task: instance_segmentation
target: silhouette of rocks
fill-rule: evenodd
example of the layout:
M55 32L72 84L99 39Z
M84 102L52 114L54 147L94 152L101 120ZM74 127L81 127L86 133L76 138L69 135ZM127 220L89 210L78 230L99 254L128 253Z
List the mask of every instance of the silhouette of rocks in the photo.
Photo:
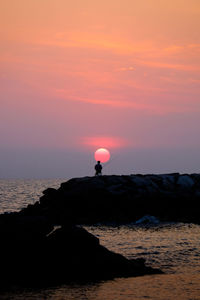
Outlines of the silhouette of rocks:
M46 217L24 217L17 214L1 215L0 217L1 257L0 287L5 289L14 286L37 286L52 285L80 280L78 281L107 279L117 277L161 273L161 271L146 267L143 260L129 260L119 254L114 253L99 244L99 239L89 233L84 229L80 227L65 225L53 229Z
M200 174L183 174L174 173L172 174L152 175L107 176L75 178L61 184L60 189L47 188L38 202L23 209L19 212L0 215L1 260L0 286L4 287L12 285L45 285L63 283L68 281L106 279L120 276L132 276L157 273L161 271L146 267L143 260L129 260L119 254L114 253L99 244L99 240L84 229L75 225L80 224L89 224L101 222L107 222L124 223L138 221L146 222L154 216L153 222L158 219L168 221L176 221L200 223Z
M139 219L145 215L152 215L162 220L169 221L176 221L200 223L200 174L186 174L172 173L174 174L151 175L107 176L75 178L61 184L60 189L48 189L44 191L40 201L34 204L21 211L21 215L40 215L45 216L55 224L61 224L67 220L69 223L80 224L89 224L101 222L111 222L120 223L133 222Z

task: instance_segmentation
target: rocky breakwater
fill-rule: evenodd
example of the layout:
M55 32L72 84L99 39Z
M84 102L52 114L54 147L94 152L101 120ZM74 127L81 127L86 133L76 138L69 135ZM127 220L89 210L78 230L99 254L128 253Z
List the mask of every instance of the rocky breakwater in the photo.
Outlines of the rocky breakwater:
M192 222L200 224L200 174L186 174L172 173L174 174L152 175L135 175L86 177L80 178L75 178L61 184L60 188L56 190L51 188L45 190L39 202L29 206L20 213L24 215L45 215L51 222L60 224L67 221L76 224L89 224L101 222L109 222L122 223L133 222L146 215L152 215L164 221L171 221Z

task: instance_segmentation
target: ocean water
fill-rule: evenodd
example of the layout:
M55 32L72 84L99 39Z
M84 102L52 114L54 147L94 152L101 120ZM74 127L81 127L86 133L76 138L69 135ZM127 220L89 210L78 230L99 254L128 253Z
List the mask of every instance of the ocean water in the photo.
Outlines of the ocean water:
M0 213L7 212L18 211L23 208L27 206L27 204L32 204L36 202L42 194L42 191L49 187L56 188L60 187L60 183L66 181L66 179L13 179L0 179Z
M166 274L126 278L118 278L113 280L103 281L97 283L83 284L74 284L58 286L35 290L28 289L9 292L0 295L0 299L27 299L76 300L123 300L152 299L165 300L169 299L186 300L195 300L200 299L200 226L192 224L172 223L160 223L156 224L137 225L131 224L124 226L87 226L86 229L99 238L101 244L114 251L122 254L129 258L144 257L148 265L161 268ZM9 211L18 210L28 204L37 201L43 190L48 187L58 187L63 180L0 180L0 206L1 212L8 210Z

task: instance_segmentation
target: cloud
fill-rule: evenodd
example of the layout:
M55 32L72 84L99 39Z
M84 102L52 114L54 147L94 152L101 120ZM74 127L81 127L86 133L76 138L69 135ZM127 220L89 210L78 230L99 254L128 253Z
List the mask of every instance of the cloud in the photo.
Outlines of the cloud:
M130 66L128 67L122 67L117 70L121 71L134 71L137 69L134 67Z
M148 111L153 111L159 113L160 113L160 108L159 108L152 104L142 103L141 102L132 100L128 101L122 98L123 99L115 100L111 99L109 100L101 98L97 99L93 98L73 96L69 96L65 90L57 90L57 95L59 95L59 98L68 101L82 102L89 103L95 105L102 105L107 106L114 107L119 109L122 108L126 109L129 108L137 110Z
M85 146L87 147L98 148L109 148L107 149L120 148L130 146L131 143L123 138L119 137L105 136L89 136L87 137L83 137L80 139L80 143Z
M141 60L137 60L138 64L143 65L154 68L164 69L168 69L184 71L200 71L200 66L196 65L187 64L183 64L171 63L155 61L147 60L149 61Z

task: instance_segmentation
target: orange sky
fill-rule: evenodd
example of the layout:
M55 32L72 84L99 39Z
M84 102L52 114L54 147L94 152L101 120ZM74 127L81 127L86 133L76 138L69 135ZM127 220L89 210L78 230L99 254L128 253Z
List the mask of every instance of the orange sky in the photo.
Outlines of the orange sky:
M64 0L0 0L0 36L1 40L0 55L0 131L3 148L30 148L61 149L87 147L89 141L101 141L105 136L105 143L114 145L117 140L117 146L121 140L121 148L142 147L182 147L189 148L200 147L198 130L200 110L200 0L194 0L122 0L109 0L105 1L77 0L72 1Z

